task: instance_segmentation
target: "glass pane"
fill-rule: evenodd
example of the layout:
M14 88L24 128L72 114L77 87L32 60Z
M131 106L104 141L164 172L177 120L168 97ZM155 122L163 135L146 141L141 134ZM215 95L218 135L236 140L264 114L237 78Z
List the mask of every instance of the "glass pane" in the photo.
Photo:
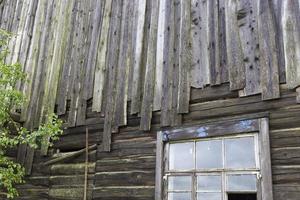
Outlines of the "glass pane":
M169 169L172 170L186 170L193 169L194 167L194 143L192 142L188 142L190 143L182 143L170 144L169 166Z
M191 191L192 180L191 176L170 176L168 179L168 189L169 191L180 190L187 190Z
M168 196L168 200L191 200L191 193L169 193Z
M197 200L222 200L222 196L221 193L197 193Z
M225 146L226 162L225 167L228 168L254 168L255 166L255 158L254 141L254 137L245 137L243 138L225 139Z
M197 176L197 185L198 191L221 191L221 186L222 182L221 180L221 176L217 175L204 175L206 176L200 175L202 176Z
M256 191L256 181L257 179L255 174L249 174L247 175L228 175L227 178L227 190L230 191Z
M197 157L196 159L197 165L197 169L201 169L206 168L204 169L211 168L223 168L222 155L222 141L220 140L213 140L209 141L200 141L196 143L196 153Z

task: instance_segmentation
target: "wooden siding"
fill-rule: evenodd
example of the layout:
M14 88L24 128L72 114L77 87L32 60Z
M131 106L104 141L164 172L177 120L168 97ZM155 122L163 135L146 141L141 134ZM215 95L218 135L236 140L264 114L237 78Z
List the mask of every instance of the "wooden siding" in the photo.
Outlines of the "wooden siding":
M190 113L184 115L182 123L186 127L195 125L219 123L228 120L239 120L269 117L271 152L271 157L274 197L274 200L297 200L300 194L300 179L298 175L300 171L300 160L299 156L300 142L300 105L295 102L296 93L281 89L282 99L262 102L259 95L243 98L239 98L236 91L236 96L226 97L221 93L213 98L204 101L200 98L193 99L194 103L189 104ZM162 130L160 126L160 113L154 113L152 123L152 130L147 132L139 130L139 117L128 116L128 126L120 128L119 133L112 135L112 141L111 152L104 152L100 149L91 151L89 155L89 193L90 199L105 200L117 200L121 199L140 200L154 200L155 190L156 136L158 131ZM83 192L85 155L81 154L69 160L63 160L48 166L42 164L54 158L80 150L85 147L85 128L89 127L89 144L101 144L104 127L104 117L99 114L95 115L89 103L87 115L86 125L67 129L59 141L55 143L54 149L60 149L60 154L50 151L47 157L41 157L38 151L35 156L32 174L28 179L25 185L20 186L21 197L18 199L63 199L82 200ZM212 91L218 94L221 86L215 86Z
M10 43L11 53L7 58L7 62L19 62L27 74L28 82L18 83L18 87L29 100L21 110L21 117L28 128L35 128L48 113L55 112L64 120L66 129L60 141L56 142L53 149L34 152L25 146L20 148L19 155L31 174L27 179L27 184L19 186L22 200L35 199L75 200L83 198L85 157L82 153L85 147L85 128L89 129L89 145L96 145L98 150L92 149L89 154L88 177L88 199L115 200L154 200L155 154L156 132L164 128L210 123L233 119L244 119L260 117L269 117L274 191L274 200L296 200L300 195L300 144L300 94L300 30L299 26L300 10L299 1L261 0L249 1L243 0L70 0L3 0L0 5L0 27L11 31L14 35ZM44 163L56 158L62 158L73 153L77 155L45 167ZM12 150L11 155L18 154Z
M190 87L203 88L230 82L230 90L240 90L240 96L262 94L262 100L279 98L279 83L286 83L291 90L299 86L300 47L299 43L300 31L297 22L300 15L298 1L284 1L281 6L280 1L265 1L261 0L251 1L222 0L206 1L189 0L155 1L143 0L129 1L112 0L100 1L60 0L56 1L36 0L17 0L12 2L5 0L1 4L1 28L11 30L14 36L10 44L12 54L6 58L8 62L20 62L28 76L28 81L20 84L20 88L28 99L28 103L22 108L22 120L30 120L29 127L35 127L47 113L55 111L60 115L68 115L66 122L69 127L84 125L86 118L87 101L92 100L93 111L103 113L106 119L105 134L109 140L111 132L115 132L118 128L127 124L127 109L130 104L131 113L141 115L141 129L150 130L152 111L162 110L161 126L169 126L175 115L189 112Z

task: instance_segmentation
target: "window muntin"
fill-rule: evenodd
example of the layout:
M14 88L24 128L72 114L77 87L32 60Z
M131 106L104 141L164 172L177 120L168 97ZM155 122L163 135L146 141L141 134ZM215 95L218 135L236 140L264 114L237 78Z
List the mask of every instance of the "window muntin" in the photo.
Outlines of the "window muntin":
M172 143L172 141L166 145L167 151L168 152L166 165L165 166L165 179L167 179L169 185L172 179L176 179L177 176L189 176L192 181L192 188L189 190L183 191L177 190L179 191L170 190L170 188L166 191L168 200L180 198L179 195L186 195L184 199L190 199L190 198L199 200L203 199L214 200L227 200L227 193L243 192L252 193L256 193L257 191L256 184L259 173L259 165L258 150L257 133L252 134L246 134L233 136L229 136L217 138L211 138L192 140ZM188 155L188 158L193 160L182 159L183 155ZM240 185L235 183L237 181L241 181L242 178L243 180ZM180 147L186 147L181 151ZM240 159L241 163L237 162L237 159ZM182 162L179 164L173 163L175 162ZM230 145L237 145L234 147L228 145ZM181 193L177 195L172 193ZM241 152L240 156L237 152ZM245 159L246 156L250 159Z

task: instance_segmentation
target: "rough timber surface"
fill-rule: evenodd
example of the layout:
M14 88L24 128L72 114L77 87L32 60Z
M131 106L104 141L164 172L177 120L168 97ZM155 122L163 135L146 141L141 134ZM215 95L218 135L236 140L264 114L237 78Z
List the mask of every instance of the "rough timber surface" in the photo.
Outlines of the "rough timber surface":
M170 1L129 0L121 1L116 0L94 1L89 0L83 4L81 0L62 1L45 1L29 0L10 3L4 0L1 5L1 15L0 26L16 35L10 43L12 53L7 57L7 62L20 62L28 76L28 81L17 85L29 101L21 110L22 121L26 121L30 115L33 126L37 126L40 120L47 114L55 111L62 116L67 116L69 127L84 125L87 117L87 103L92 102L92 110L103 115L108 114L107 119L115 119L108 132L117 131L118 127L127 126L127 104L131 114L141 115L141 129L149 130L153 111L162 111L161 126L179 123L181 113L189 113L188 106L191 96L191 89L197 88L202 91L220 84L230 84L229 90L240 90L239 95L243 97L262 93L262 100L279 98L279 83L286 83L291 90L299 87L299 46L300 28L297 22L300 17L299 5L298 1L263 1L259 0L249 1L224 0L202 1L195 0L183 1L178 0ZM120 7L120 15L116 23L115 7ZM170 119L163 115L173 115ZM115 104L110 108L109 103Z
M25 146L19 148L18 157L31 171L31 176L27 176L27 184L19 186L20 200L69 199L82 199L84 184L85 157L83 153L85 146L85 127L89 128L89 145L95 147L89 150L88 179L88 199L115 200L152 200L154 196L156 149L156 131L178 128L185 126L218 123L226 120L253 119L263 117L269 117L272 173L275 200L297 200L300 195L300 159L299 155L300 127L300 89L299 77L300 68L299 23L300 11L299 2L290 0L238 0L133 0L48 0L2 0L0 4L0 27L15 33L10 42L11 54L7 58L7 62L19 62L27 74L28 80L17 85L29 101L20 109L21 119L29 128L36 128L46 115L55 111L65 122L64 136L51 148L33 152ZM54 159L59 161L47 166L42 164ZM16 155L18 151L12 151L11 155Z

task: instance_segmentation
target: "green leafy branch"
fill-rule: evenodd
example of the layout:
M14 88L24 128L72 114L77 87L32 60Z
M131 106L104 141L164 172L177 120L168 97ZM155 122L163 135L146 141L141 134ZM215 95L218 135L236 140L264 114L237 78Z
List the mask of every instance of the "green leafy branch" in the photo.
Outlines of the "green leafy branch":
M12 35L4 30L0 29L0 196L4 195L8 198L13 198L19 195L15 185L24 183L24 179L25 171L22 165L16 163L13 159L6 156L7 150L15 148L20 144L27 144L33 148L38 148L43 142L47 142L50 147L53 143L53 142L59 139L59 137L63 132L61 128L62 126L62 121L54 114L48 115L44 123L39 126L36 130L30 131L25 128L18 122L13 119L12 115L12 111L23 106L25 100L23 95L16 87L18 82L26 81L26 74L23 73L21 65L17 63L12 64L6 63L6 58L9 52L8 43ZM52 140L42 140L46 137Z

